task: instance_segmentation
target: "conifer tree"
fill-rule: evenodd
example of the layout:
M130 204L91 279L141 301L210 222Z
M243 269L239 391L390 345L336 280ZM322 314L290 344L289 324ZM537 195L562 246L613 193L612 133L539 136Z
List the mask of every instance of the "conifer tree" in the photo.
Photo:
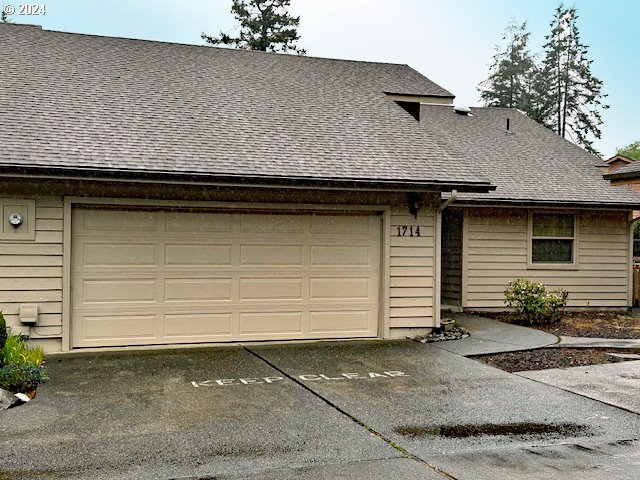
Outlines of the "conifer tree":
M239 49L243 49L278 52L294 51L300 54L306 54L305 50L299 47L296 43L300 37L297 32L299 25L300 18L289 15L287 10L290 4L290 0L233 0L231 12L241 27L236 37L223 32L216 37L202 33L201 38L211 45L228 45Z
M529 34L526 22L519 24L514 21L508 25L504 32L503 37L504 44L496 46L496 52L493 58L493 63L490 68L489 77L479 85L480 96L486 106L517 108L532 116L534 112L533 98L534 80L536 68L533 56L528 48Z
M603 83L591 73L592 61L587 58L588 46L581 42L577 22L578 16L575 8L565 8L561 3L557 8L551 26L551 33L546 38L547 42L544 46L544 58L539 74L539 84L544 85L544 92L540 92L542 108L541 121L547 126L563 137L568 138L594 154L598 153L593 146L593 138L601 138L600 124L602 124L601 111L609 106L603 103L605 96L602 91Z

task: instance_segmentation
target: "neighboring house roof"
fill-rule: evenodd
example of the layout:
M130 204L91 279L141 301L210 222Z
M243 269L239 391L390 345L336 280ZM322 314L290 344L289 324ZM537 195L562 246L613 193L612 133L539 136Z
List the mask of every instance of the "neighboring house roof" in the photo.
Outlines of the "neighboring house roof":
M417 122L383 92L420 96L453 97L450 93L406 65L338 60L45 31L38 27L1 24L0 29L0 105L0 171L85 173L97 176L144 175L157 179L181 175L235 179L242 182L315 181L418 185L487 190L491 185L463 155L434 131L426 135Z
M618 154L617 154L604 161L606 164L610 164L616 161L620 161L629 164L634 162L634 160L628 157Z
M640 161L633 161L627 165L605 174L605 178L612 180L619 179L636 179L640 178Z
M471 116L459 115L449 106L422 105L421 118L426 128L439 130L448 141L467 152L473 152L479 160L477 166L483 174L498 186L494 192L471 194L459 194L459 201L477 201L526 204L530 203L603 206L640 205L640 196L625 186L613 186L603 178L602 160L559 136L515 109L491 107L483 108L471 108ZM509 133L507 133L507 119L509 123Z

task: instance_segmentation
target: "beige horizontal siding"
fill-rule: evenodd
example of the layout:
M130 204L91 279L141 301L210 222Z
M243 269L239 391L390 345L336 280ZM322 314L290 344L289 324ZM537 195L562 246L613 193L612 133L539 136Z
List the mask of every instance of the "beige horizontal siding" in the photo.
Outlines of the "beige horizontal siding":
M569 292L568 306L576 308L595 307L626 307L631 303L628 297L629 255L629 229L627 221L627 212L599 212L577 211L578 224L577 237L577 267L573 269L546 269L528 267L528 209L468 209L465 215L465 237L466 259L464 285L466 296L465 307L475 309L504 309L504 290L510 281L517 278L526 278L543 283L550 289L564 288Z
M389 301L390 309L390 328L414 328L435 326L434 313L434 265L435 237L434 214L433 210L423 207L420 211L417 219L408 213L407 208L393 208L390 218L391 229L390 250L390 297ZM407 226L420 227L420 237L397 236L397 226Z
M63 201L61 197L40 197L36 199L35 240L28 240L17 242L0 242L0 307L9 325L20 325L18 315L21 304L37 304L39 309L38 327L31 328L31 338L61 337L62 319L62 283Z

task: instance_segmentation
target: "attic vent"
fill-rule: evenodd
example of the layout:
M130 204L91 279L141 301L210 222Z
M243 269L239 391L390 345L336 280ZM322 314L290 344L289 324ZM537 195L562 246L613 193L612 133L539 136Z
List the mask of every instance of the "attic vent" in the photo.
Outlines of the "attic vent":
M396 105L397 104L414 117L415 120L420 121L420 103L418 102L399 101L395 101Z
M454 109L455 113L460 114L458 115L468 116L471 114L471 110L469 107L461 106L455 106Z

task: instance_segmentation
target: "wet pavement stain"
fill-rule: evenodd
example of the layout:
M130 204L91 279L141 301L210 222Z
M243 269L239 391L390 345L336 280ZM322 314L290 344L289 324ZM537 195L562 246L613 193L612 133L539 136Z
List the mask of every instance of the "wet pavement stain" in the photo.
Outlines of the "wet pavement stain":
M423 438L429 436L439 436L449 438L462 438L486 436L545 436L550 435L566 437L590 434L590 428L586 426L572 423L553 424L524 422L522 423L488 424L435 425L427 426L415 426L409 425L396 428L395 432L409 438Z

